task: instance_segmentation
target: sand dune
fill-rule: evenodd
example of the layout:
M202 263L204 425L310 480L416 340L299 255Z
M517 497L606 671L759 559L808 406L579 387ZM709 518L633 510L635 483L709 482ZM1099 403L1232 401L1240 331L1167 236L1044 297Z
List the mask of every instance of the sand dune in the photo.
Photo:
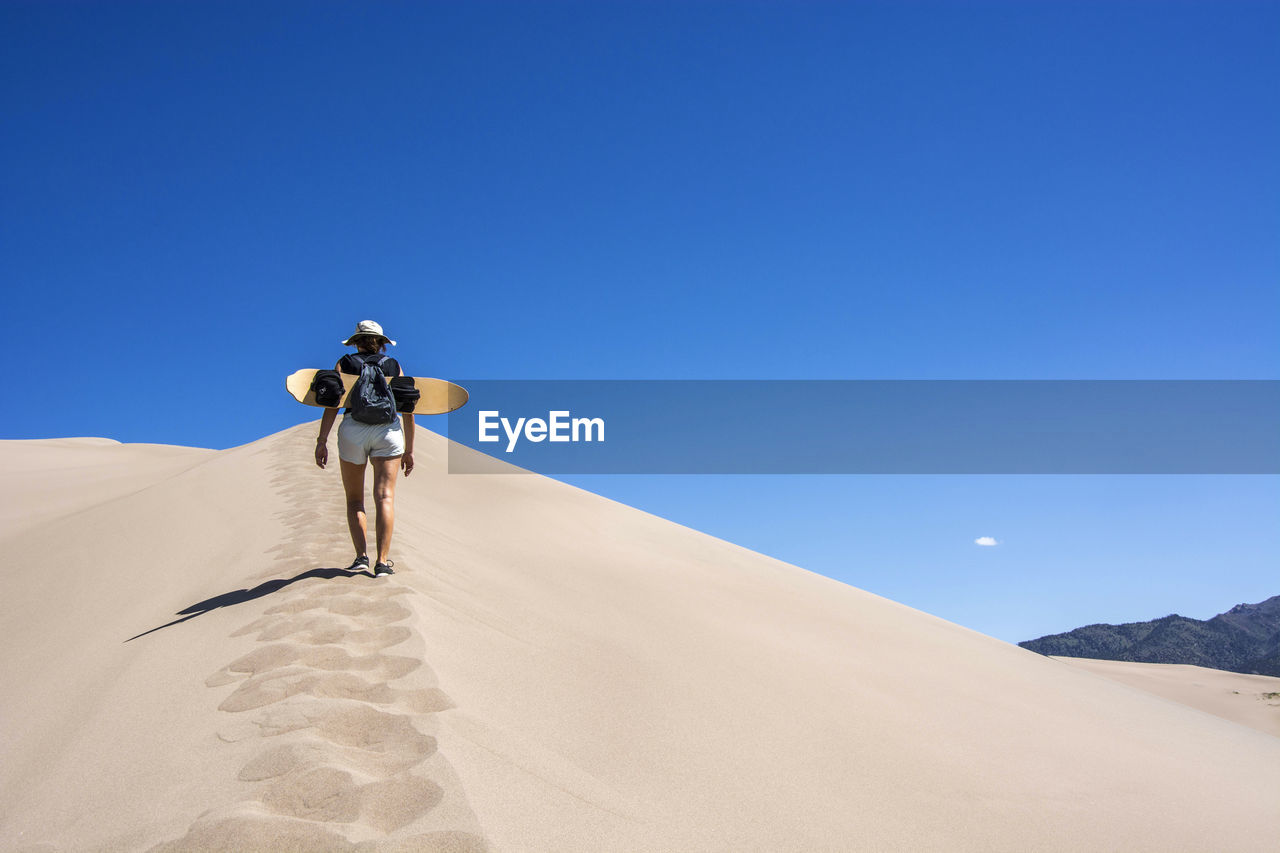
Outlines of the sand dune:
M446 476L444 439L419 430L418 473L400 485L395 577L351 576L337 470L317 471L310 460L316 425L307 423L243 447L217 452L85 442L4 442L0 467L26 490L6 489L0 530L7 555L0 704L0 850L134 850L1271 850L1280 832L1280 738L1152 696L554 481L530 475Z
M0 440L0 469L4 474L7 495L0 503L0 538L46 519L64 516L150 486L210 458L215 451L163 445L137 444L127 445L101 438L75 438L71 439L22 441Z
M1280 738L1280 678L1231 672L1195 666L1141 663L1060 657L1054 659L1127 685L1270 734Z

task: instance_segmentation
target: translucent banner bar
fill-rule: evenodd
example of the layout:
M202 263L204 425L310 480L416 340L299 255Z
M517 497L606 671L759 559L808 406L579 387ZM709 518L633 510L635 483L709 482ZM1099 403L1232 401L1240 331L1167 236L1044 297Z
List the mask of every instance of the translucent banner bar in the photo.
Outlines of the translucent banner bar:
M640 473L693 474L1280 474L1280 380L893 380L460 380L471 396L468 406L449 414L450 473L515 473L510 466L545 474Z

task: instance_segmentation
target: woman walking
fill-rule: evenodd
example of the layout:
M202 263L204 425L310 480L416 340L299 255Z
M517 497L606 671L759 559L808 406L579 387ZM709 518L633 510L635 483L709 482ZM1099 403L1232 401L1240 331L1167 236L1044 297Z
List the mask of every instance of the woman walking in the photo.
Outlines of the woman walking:
M367 526L364 489L366 466L373 465L373 493L375 505L376 559L373 574L377 576L392 575L394 562L388 558L394 523L394 494L398 472L402 467L407 477L413 469L414 417L406 413L386 424L365 424L351 417L348 409L338 429L338 452L346 501L347 521L356 556L349 571L369 571L370 563L367 547ZM395 359L384 354L386 346L395 344L374 320L359 321L355 332L342 344L356 347L356 352L343 355L334 368L343 373L358 375L366 364L376 365L388 379L401 376L401 368ZM327 440L338 410L327 408L322 416L315 453L316 464L323 469L328 461Z

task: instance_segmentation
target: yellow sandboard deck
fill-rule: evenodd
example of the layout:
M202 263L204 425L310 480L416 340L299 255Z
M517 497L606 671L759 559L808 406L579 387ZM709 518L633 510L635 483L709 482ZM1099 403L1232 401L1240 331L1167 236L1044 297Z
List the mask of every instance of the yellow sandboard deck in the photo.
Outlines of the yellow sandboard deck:
M413 377L414 385L421 395L411 414L418 415L444 414L460 408L468 401L468 392L462 387L442 379ZM286 377L286 388L293 398L302 404L323 408L316 400L311 386L318 369L302 369ZM350 393L359 377L355 375L341 374L345 390L341 407L346 407Z

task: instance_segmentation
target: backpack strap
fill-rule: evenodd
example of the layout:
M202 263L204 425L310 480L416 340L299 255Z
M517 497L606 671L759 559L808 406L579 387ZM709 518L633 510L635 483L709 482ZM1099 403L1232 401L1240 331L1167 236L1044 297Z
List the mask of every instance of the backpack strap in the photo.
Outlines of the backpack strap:
M345 372L349 372L355 375L359 375L361 368L367 364L372 364L376 366L381 370L382 366L390 357L384 354L366 354L358 353L348 353L342 356L341 361L343 364L349 366L350 370ZM376 362L371 358L376 357Z

